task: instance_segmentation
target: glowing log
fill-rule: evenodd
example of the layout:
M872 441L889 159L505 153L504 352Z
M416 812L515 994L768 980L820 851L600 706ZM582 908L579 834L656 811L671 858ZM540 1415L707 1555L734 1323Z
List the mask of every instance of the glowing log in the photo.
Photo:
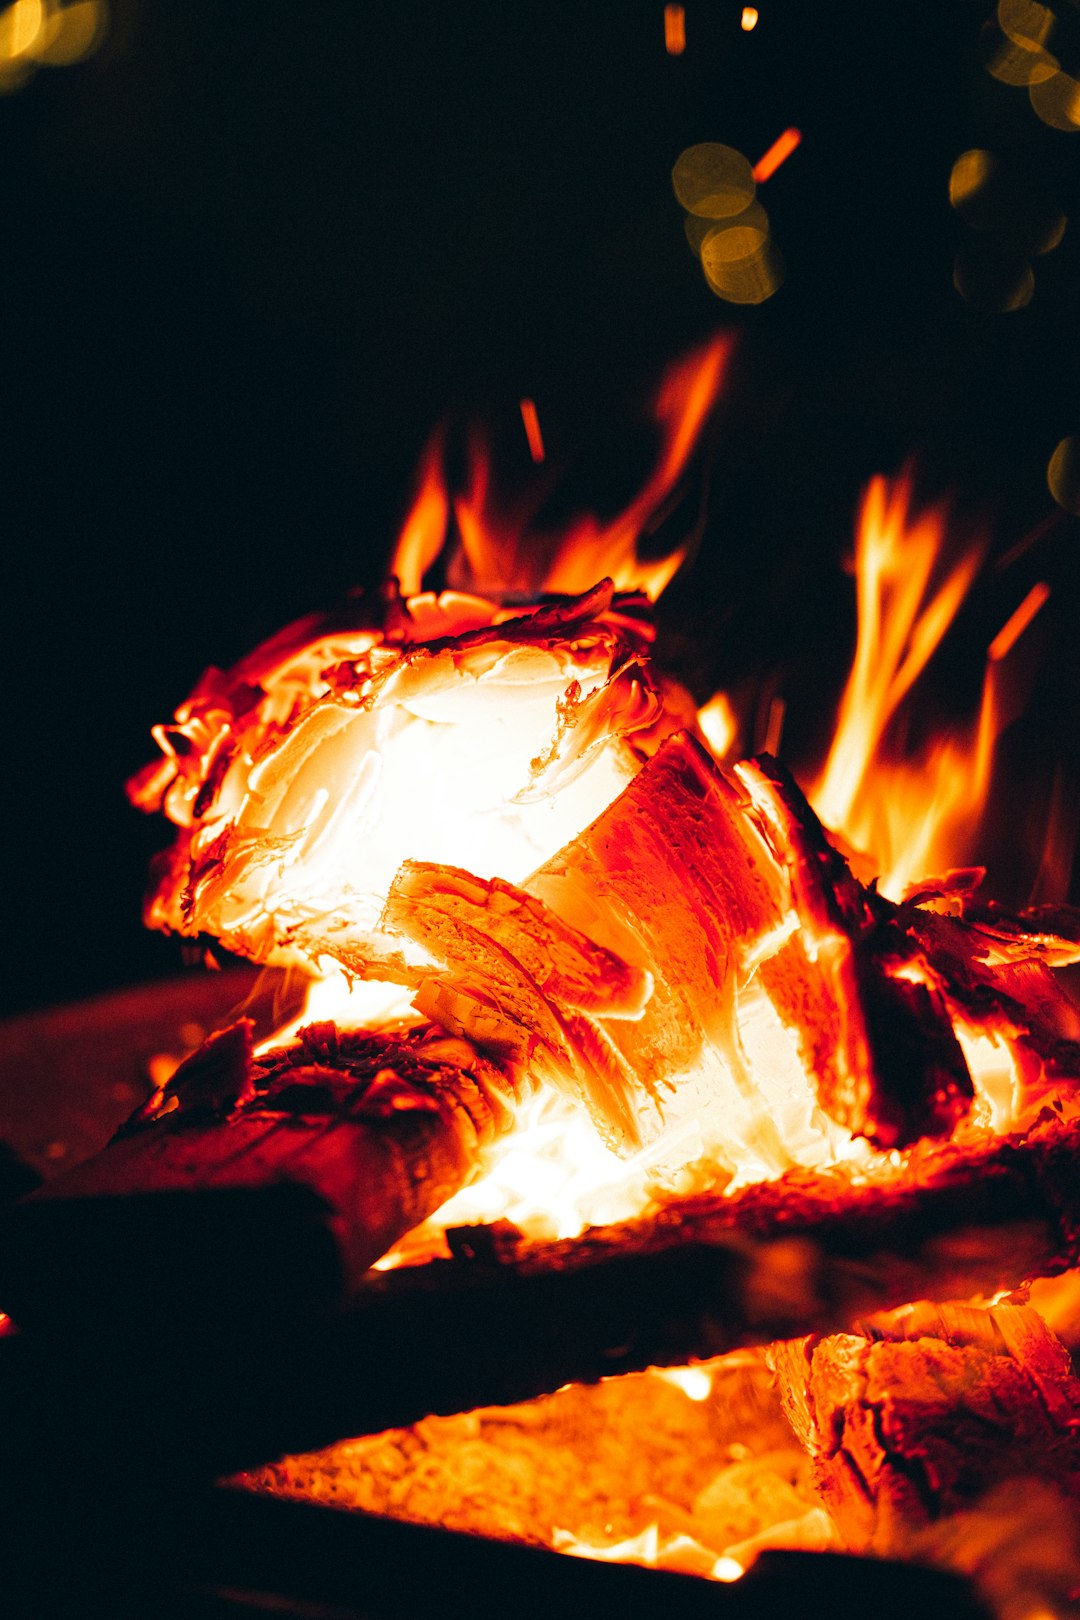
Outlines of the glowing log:
M640 1016L651 997L652 978L570 927L536 899L497 879L487 882L459 869L406 862L391 887L381 926L389 933L404 935L444 965L441 971L420 970L416 1009L488 1050L528 1068L531 1074L584 1100L602 1132L631 1147L640 1145L634 1098L635 1079L589 1011L609 1008L616 1016Z
M481 1148L512 1123L516 1096L508 1075L465 1044L427 1026L381 1033L339 1032L332 1024L310 1026L291 1044L252 1058L249 1022L243 1021L212 1037L133 1118L104 1151L43 1188L33 1203L82 1201L103 1196L118 1204L119 1195L259 1191L287 1181L317 1194L342 1262L345 1282L356 1279L405 1232L425 1218L474 1173ZM35 1294L50 1291L47 1273L34 1286ZM18 1301L8 1292L12 1315Z
M143 809L163 807L182 831L158 867L146 914L151 925L187 934L209 934L240 955L286 963L331 957L350 969L381 954L375 926L391 880L402 861L412 858L452 863L515 882L553 852L618 793L665 734L686 721L676 688L652 681L645 656L653 634L643 598L616 595L609 580L585 593L514 615L490 602L449 593L384 603L381 629L305 625L288 632L226 676L211 674L158 737L167 759L132 785L131 794Z
M759 1157L781 1170L787 1162L756 1075L749 1067L739 1033L739 997L757 978L786 1027L794 1031L821 1107L830 1118L883 1148L899 1147L923 1135L948 1135L971 1104L972 1083L942 997L934 987L894 975L889 958L897 955L890 909L856 881L788 774L767 758L735 767L744 798L688 735L668 739L619 798L595 822L523 885L583 933L653 973L654 992L639 1021L603 1024L662 1118L669 1094L700 1079L707 1093L731 1092L732 1138L740 1111L749 1111L743 1133Z
M782 876L737 793L695 741L682 732L668 740L612 806L522 885L591 939L652 974L654 991L639 1021L611 1020L606 1028L662 1117L664 1097L705 1067L718 1085L726 1073L746 1097L754 1090L738 1035L735 998L754 973L763 940L771 940L786 922Z
M788 1418L814 1460L816 1486L850 1549L887 1556L910 1552L912 1533L974 1506L996 1485L1034 1475L1074 1494L1080 1484L1075 1429L1080 1387L1067 1352L1033 1308L1006 1302L986 1308L965 1304L933 1306L921 1302L876 1319L857 1332L777 1345L772 1353Z
M764 758L734 767L791 879L792 902L802 925L761 968L762 980L783 1019L798 1031L802 1056L827 1114L883 1148L897 1147L924 1135L947 1136L969 1108L974 1088L942 996L930 986L890 974L887 959L897 951L888 909L857 882L794 782L775 762Z

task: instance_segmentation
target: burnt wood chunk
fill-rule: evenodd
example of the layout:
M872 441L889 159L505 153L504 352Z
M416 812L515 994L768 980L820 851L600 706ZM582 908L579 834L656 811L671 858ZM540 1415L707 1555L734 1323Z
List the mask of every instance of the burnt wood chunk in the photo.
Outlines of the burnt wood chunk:
M630 964L566 923L539 899L498 878L484 879L456 867L411 861L402 865L389 892L394 919L407 924L410 907L422 907L452 923L480 929L519 962L546 997L570 1010L636 1018L644 1011L652 990L651 974Z
M262 1189L283 1181L308 1188L324 1202L348 1277L355 1280L405 1232L425 1218L475 1173L482 1147L508 1127L514 1116L516 1092L507 1075L465 1043L427 1025L379 1033L340 1031L331 1023L308 1026L292 1043L253 1058L246 1020L210 1038L101 1153L43 1188L30 1202L84 1200L94 1196Z
M435 866L418 868L407 862L392 884L380 926L419 945L439 967L420 971L420 988L413 1002L418 1011L505 1061L509 1059L538 1079L585 1102L602 1134L631 1150L640 1145L634 1101L635 1080L598 1027L572 1005L555 997L559 989L574 990L565 971L545 957L523 925L492 927L483 897L492 891L469 874ZM619 958L592 945L556 919L554 947L577 957L578 977L591 949L592 969ZM637 985L632 999L641 1001L649 981L620 962L624 986ZM523 895L518 917L533 908L533 932L545 908ZM504 903L517 894L509 885L501 885Z
M1047 1119L1025 1138L991 1139L965 1150L925 1143L901 1177L877 1182L797 1171L730 1196L702 1195L672 1200L646 1216L554 1243L516 1241L510 1228L457 1230L450 1259L367 1275L342 1326L350 1363L384 1369L351 1393L338 1433L370 1432L425 1416L532 1398L555 1388L656 1365L675 1365L809 1332L830 1333L912 1299L987 1296L1080 1261L1080 1195L1074 1169L1080 1145L1080 1124Z
M1067 1353L1032 1307L1010 1303L985 1307L921 1302L868 1322L859 1331L777 1345L772 1353L786 1411L798 1435L814 1459L816 1485L850 1549L887 1556L906 1550L914 1533L947 1516L972 1508L994 1485L1031 1475L1054 1483L1070 1496L1080 1496L1080 1454L1075 1433L1080 1387Z
M638 1021L606 1020L605 1029L635 1074L644 1094L661 1099L709 1048L722 1057L740 1083L748 1084L735 1019L735 996L754 973L756 946L782 924L784 909L781 877L759 831L745 814L742 799L692 737L681 732L666 741L615 802L582 833L529 878L523 887L585 936L653 975L653 994Z
M842 855L831 844L804 796L784 768L766 755L735 767L775 853L786 868L801 927L760 968L761 980L782 1019L797 1032L803 1061L814 1080L821 1106L831 1117L884 1150L903 1146L923 1136L948 1136L970 1107L974 1088L942 995L933 983L900 976L907 954L896 941L890 908L857 882Z

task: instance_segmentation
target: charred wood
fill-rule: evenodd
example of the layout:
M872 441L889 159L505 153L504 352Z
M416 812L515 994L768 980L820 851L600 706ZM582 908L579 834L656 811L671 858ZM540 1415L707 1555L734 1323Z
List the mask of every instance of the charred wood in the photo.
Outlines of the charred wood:
M192 1194L260 1191L283 1183L310 1190L323 1210L347 1281L354 1281L401 1236L434 1210L475 1173L483 1147L509 1126L514 1116L516 1089L507 1074L465 1044L428 1025L380 1033L340 1032L333 1024L309 1025L292 1044L253 1058L249 1022L242 1020L209 1039L127 1124L104 1151L41 1189L12 1216L13 1227L24 1234L56 1232L57 1256L13 1276L22 1240L9 1243L0 1263L0 1296L15 1319L53 1308L55 1267L63 1266L64 1230L85 1230L70 1212L112 1206L109 1241L122 1254L125 1219L132 1225L131 1244L141 1252L131 1195L188 1195L196 1227L203 1220ZM68 1280L76 1301L93 1287L78 1288L76 1274Z
M987 1492L1009 1480L1034 1477L1069 1498L1080 1499L1080 1449L1075 1432L1080 1389L1067 1353L1032 1307L1014 1303L932 1306L923 1302L863 1323L857 1331L775 1345L772 1353L784 1405L794 1429L813 1458L817 1488L850 1549L886 1556L909 1548L913 1535L952 1515L976 1508Z

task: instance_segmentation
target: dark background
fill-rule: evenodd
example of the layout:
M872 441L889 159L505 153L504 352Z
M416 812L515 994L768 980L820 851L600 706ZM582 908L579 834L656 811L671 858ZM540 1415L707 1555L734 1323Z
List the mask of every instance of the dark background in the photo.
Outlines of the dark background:
M666 364L719 328L739 333L737 364L669 532L690 529L707 478L709 523L694 570L671 589L663 610L670 653L703 697L717 680L788 697L787 755L803 767L819 752L851 650L853 588L841 569L864 482L915 455L925 497L952 495L958 533L984 529L997 560L1049 517L1041 538L1013 565L987 573L932 674L934 707L964 715L975 698L986 643L1036 578L1055 592L1019 659L1031 706L1004 739L988 849L1004 890L1024 899L1034 880L1056 770L1065 802L1075 799L1077 519L1054 514L1044 470L1057 440L1077 430L1079 243L1074 222L1057 251L1037 261L1030 307L999 316L970 309L952 288L952 259L972 234L950 209L946 184L955 156L974 145L1009 153L1075 217L1080 137L1045 129L1020 90L993 82L981 65L990 0L881 5L762 0L757 30L741 32L739 4L688 0L686 55L666 56L660 3L387 4L114 0L107 39L89 62L37 76L0 102L0 509L4 525L3 1008L26 1009L174 970L180 948L143 932L137 915L146 862L165 830L126 808L120 784L153 753L147 729L168 716L207 663L227 664L289 619L379 577L410 495L413 465L434 423L485 422L508 488L532 476L516 402L533 396L566 506L615 510L642 482L653 448L643 410ZM761 193L788 268L785 286L761 308L733 309L711 295L685 240L669 170L683 147L717 139L757 157L792 123L805 140Z

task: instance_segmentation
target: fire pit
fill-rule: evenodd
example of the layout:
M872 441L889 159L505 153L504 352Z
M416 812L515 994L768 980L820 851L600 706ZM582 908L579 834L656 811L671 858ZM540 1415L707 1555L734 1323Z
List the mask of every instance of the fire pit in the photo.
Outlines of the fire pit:
M774 705L766 752L741 758L742 719L725 693L700 706L654 661L652 602L683 559L639 562L636 541L681 474L722 378L727 348L717 341L672 370L658 396L658 461L640 496L612 521L529 537L491 509L482 460L454 502L433 446L382 597L287 629L227 673L211 669L157 737L162 757L131 783L132 798L180 829L156 867L147 921L311 982L306 1008L259 1042L242 1014L178 1062L159 1052L151 1090L110 1143L20 1202L9 1221L0 1296L14 1326L9 1361L35 1396L73 1355L101 1409L83 1429L124 1488L163 1449L188 1482L231 1471L231 1488L318 1501L736 1585L760 1596L773 1553L870 1553L973 1575L982 1601L1001 1617L1065 1613L1080 1582L1075 1506L1080 1395L1066 1347L1078 1321L1068 1283L1048 1284L1079 1261L1080 1016L1054 972L1080 959L1080 918L1063 906L1012 912L982 896L972 843L989 780L1003 669L1043 598L1029 592L993 641L970 732L906 754L896 746L898 712L977 576L979 553L949 556L941 514L915 511L909 481L872 483L859 520L859 642L829 755L806 795L778 759L783 713ZM164 1356L173 1389L155 1401Z

